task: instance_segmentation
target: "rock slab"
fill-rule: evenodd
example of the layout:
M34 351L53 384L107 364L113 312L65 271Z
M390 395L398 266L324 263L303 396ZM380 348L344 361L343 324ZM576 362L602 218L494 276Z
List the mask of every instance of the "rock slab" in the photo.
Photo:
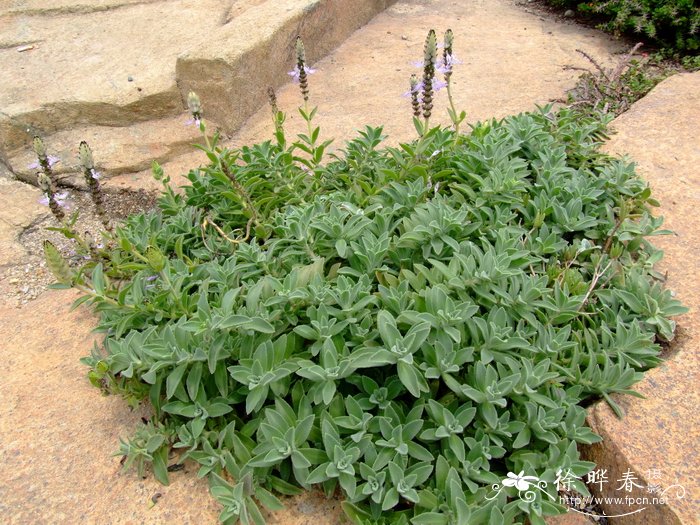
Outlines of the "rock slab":
M584 449L586 457L607 471L608 483L602 484L598 495L613 497L659 497L659 492L649 492L648 487L658 485L662 491L674 486L664 494L667 504L604 504L603 509L611 516L645 508L636 514L613 519L616 525L693 525L700 522L700 414L698 410L700 402L700 282L697 277L700 251L700 173L697 169L700 164L700 72L675 75L662 82L649 94L613 122L614 135L604 148L610 153L629 154L637 163L639 173L648 181L661 205L659 212L665 219L665 227L674 231L676 235L654 238L653 243L666 253L659 270L668 272L667 285L691 311L677 319L678 332L664 365L648 372L634 388L647 398L641 399L625 396L615 398L627 415L619 420L605 404L599 403L589 410L589 425L604 438L603 443ZM635 477L630 492L623 488L627 471Z

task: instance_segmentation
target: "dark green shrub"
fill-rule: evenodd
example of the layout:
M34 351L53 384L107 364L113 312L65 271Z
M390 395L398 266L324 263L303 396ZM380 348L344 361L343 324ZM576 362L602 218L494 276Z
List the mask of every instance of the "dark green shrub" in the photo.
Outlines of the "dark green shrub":
M615 33L626 33L632 35L642 35L653 43L663 47L669 47L682 53L697 53L700 49L700 9L694 0L611 0L584 2L576 0L547 0L554 5L575 8L581 13L597 17L602 17L603 21L600 27Z

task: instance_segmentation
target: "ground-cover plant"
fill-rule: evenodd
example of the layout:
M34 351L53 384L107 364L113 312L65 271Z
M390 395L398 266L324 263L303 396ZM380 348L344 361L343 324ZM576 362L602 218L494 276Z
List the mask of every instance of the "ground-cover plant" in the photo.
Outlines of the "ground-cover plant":
M627 54L620 58L617 65L612 68L601 66L593 57L581 50L577 50L591 65L590 69L568 66L569 69L578 70L583 72L576 85L568 93L569 97L567 101L569 105L588 113L596 111L618 115L628 110L631 105L645 95L671 73L669 68L654 65L648 57L634 56L642 44L638 43Z
M151 404L154 413L118 451L142 473L149 464L160 481L168 483L168 463L196 462L222 507L221 521L263 524L263 510L282 507L277 496L320 485L328 495L341 490L347 517L356 524L468 524L543 523L543 516L564 512L556 493L563 479L586 495L583 479L594 465L579 458L578 445L600 440L585 425L585 404L602 397L620 414L611 394L629 392L644 370L659 363L659 342L673 338L673 316L683 311L652 267L662 256L646 239L660 232L661 220L649 212L655 201L631 163L599 153L607 120L549 107L501 120L475 124L466 135L455 131L465 117L451 108L452 128L428 126L440 73L449 85L453 62L450 50L438 54L434 31L427 37L422 80L413 79L409 93L419 138L396 147L382 147L382 128L367 128L329 158L314 126L303 46L298 45L294 75L301 84L308 132L292 142L284 134L284 116L273 103L274 140L229 151L207 134L199 98L190 96L190 109L204 135L209 164L188 173L190 184L175 193L157 165L153 172L165 185L157 210L132 216L105 234L104 249L76 271L47 243L47 259L61 287L77 286L98 312L105 339L85 361L91 382L104 391Z
M547 0L551 5L575 8L582 14L602 19L599 27L617 34L622 33L632 34L636 39L641 36L660 47L670 49L683 54L697 53L700 48L700 8L694 0L600 0L584 2L577 0Z
M609 113L616 116L628 110L632 104L643 97L663 80L676 73L694 71L700 67L697 57L686 57L681 61L666 57L663 53L639 53L642 43L637 43L629 52L621 56L614 67L605 67L583 50L577 50L591 65L587 68L567 66L567 69L582 71L577 83L568 93L567 105L586 114L596 112Z

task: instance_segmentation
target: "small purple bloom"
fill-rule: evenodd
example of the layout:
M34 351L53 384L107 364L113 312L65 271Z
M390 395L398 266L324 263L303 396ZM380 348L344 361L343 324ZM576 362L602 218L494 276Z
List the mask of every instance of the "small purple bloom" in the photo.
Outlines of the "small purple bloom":
M437 79L438 78L433 78L432 85L434 93L444 88L448 85L445 81Z
M64 208L68 208L67 198L68 200L68 192L62 192L54 194L54 199L59 206ZM49 206L49 196L45 196L38 201L38 203Z
M412 90L405 92L402 96L407 98L412 96L415 92L419 94L419 101L421 92L422 94L424 84L422 80L414 86ZM434 92L436 92L446 87L448 83L444 81L437 78L432 78L432 88Z
M98 180L100 179L102 175L101 173L96 171L93 169L90 170L91 174L91 175L94 180Z
M158 279L159 276L156 274L157 275L152 275L146 278L145 281L151 283L144 286L145 291L146 290L150 290L156 288L157 284L157 283L153 282Z
M47 157L47 161L50 169L51 168L56 164L61 160L59 158L55 156L50 155ZM28 165L28 169L38 169L40 168L40 164L38 160Z
M441 55L437 60L435 65L435 69L438 73L445 74L452 71L454 65L458 65L462 63L454 54L448 54L446 60ZM414 61L416 62L411 62L413 66L420 69L424 68L424 62ZM438 47L444 47L441 43Z
M195 127L199 127L201 122L202 121L198 118L190 118L192 119L188 119L185 123L186 126L189 126L193 124L197 126Z
M454 65L462 64L462 62L452 54L448 54L446 59L440 58L436 67L437 71L443 74L451 73Z
M402 96L407 98L411 97L414 93L421 93L423 89L423 81L418 81L410 90L405 92Z
M293 81L297 83L300 82L300 74L301 72L298 65L293 70L289 72L288 71L288 75L292 76ZM304 70L307 75L314 74L316 71L316 69L311 68L305 65L304 66Z

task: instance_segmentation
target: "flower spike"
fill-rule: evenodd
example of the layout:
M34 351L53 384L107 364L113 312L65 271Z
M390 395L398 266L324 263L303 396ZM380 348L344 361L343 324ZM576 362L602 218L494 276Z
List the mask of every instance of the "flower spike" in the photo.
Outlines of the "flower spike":
M423 116L427 119L431 116L431 112L433 107L433 82L435 74L435 70L437 53L437 41L435 31L431 29L426 38L424 49L423 79L422 83L423 91L422 102Z
M187 97L187 105L193 120L189 122L191 123L193 121L196 125L200 124L202 117L202 107L200 99L196 93L190 90Z
M410 80L410 94L413 113L415 117L420 117L421 111L419 97L421 87L417 75L413 74Z
M29 165L29 169L36 169L40 168L52 181L53 179L52 167L60 160L57 156L48 155L43 140L38 136L34 136L32 146L33 144L33 149L37 157L37 160Z
M46 173L40 172L37 176L37 182L39 187L45 196L39 201L41 204L48 205L51 212L58 221L58 222L62 222L65 217L65 214L62 208L66 207L66 203L67 193L65 192L58 194L54 192L50 178Z
M303 42L299 35L296 40L295 46L297 63L295 69L290 74L295 80L299 82L301 93L304 101L307 102L309 97L308 80L308 75L316 71L307 67L306 64L305 50Z
M107 230L112 230L111 225L105 209L103 193L98 180L100 177L99 173L95 170L93 155L88 143L82 140L79 147L79 157L87 187L94 205L96 213Z
M445 81L449 82L452 71L452 67L455 62L453 51L454 36L452 30L448 29L445 33L444 38L443 56L442 58L441 71L445 76Z

